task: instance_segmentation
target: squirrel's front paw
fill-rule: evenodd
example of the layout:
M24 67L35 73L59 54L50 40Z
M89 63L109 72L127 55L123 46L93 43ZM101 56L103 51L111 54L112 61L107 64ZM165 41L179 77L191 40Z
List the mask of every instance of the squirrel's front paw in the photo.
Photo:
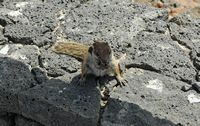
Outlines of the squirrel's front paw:
M125 86L128 82L128 81L121 77L117 77L117 86L120 85L120 87Z
M121 86L120 87L124 86L129 82L127 80L123 79L124 80L121 80L117 83Z

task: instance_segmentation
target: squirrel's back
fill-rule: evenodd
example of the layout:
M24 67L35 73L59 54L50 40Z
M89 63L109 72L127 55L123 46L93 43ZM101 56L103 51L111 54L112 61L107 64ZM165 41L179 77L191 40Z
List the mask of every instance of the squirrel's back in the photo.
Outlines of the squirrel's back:
M55 43L52 47L52 50L57 53L64 54L77 58L80 60L83 60L88 51L89 47L88 45L81 44L77 42L71 41L64 39L65 40L60 40Z

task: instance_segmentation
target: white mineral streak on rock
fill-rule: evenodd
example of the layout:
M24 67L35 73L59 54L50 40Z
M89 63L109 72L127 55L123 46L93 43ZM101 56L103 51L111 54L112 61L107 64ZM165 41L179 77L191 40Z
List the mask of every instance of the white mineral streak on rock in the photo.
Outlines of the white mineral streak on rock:
M59 15L58 19L60 20L64 19L66 15L62 9L60 12L59 10Z
M200 101L200 97L196 96L196 95L192 93L188 95L188 101L191 103L199 103Z
M155 79L156 80L152 80L148 81L148 85L145 86L148 88L149 88L159 91L157 92L162 92L163 88L163 82L161 80Z
M63 91L61 90L59 90L59 93L63 93Z
M157 47L159 47L163 50L173 49L174 48L170 45L166 44L158 44Z
M0 54L7 54L9 50L9 46L7 45L6 45L1 49L0 50Z
M25 55L21 55L20 57L19 55L19 59L25 60L28 59Z
M17 8L22 8L26 6L26 5L30 3L28 2L18 2L16 5Z
M18 59L21 60L19 59L24 60L28 59L26 56L18 52L14 52L9 56L15 59Z
M13 17L22 16L23 14L21 12L17 11L10 11L8 14L8 15Z

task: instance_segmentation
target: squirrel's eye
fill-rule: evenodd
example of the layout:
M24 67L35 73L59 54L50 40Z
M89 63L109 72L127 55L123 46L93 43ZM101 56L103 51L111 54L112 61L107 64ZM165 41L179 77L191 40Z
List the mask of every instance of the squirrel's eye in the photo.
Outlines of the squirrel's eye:
M101 63L99 59L97 63L99 65L101 65Z
M106 66L109 64L105 63L103 64Z

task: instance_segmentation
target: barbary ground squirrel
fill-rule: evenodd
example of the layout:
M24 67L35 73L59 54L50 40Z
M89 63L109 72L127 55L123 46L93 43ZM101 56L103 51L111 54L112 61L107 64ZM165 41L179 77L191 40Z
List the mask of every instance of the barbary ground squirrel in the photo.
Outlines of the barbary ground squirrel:
M117 59L114 56L112 50L109 45L108 43L100 41L101 40L94 40L94 42L91 46L82 44L64 39L55 43L52 47L52 50L57 53L69 55L76 58L80 60L82 60L82 67L81 71L82 71L80 80L80 84L81 84L85 83L86 79L86 77L88 74L92 74L98 77L101 77L105 75L114 76L115 76L116 79L119 85L121 86L126 84L126 80L124 80L122 71L119 64L120 60L124 59L126 54L124 54L121 58Z

